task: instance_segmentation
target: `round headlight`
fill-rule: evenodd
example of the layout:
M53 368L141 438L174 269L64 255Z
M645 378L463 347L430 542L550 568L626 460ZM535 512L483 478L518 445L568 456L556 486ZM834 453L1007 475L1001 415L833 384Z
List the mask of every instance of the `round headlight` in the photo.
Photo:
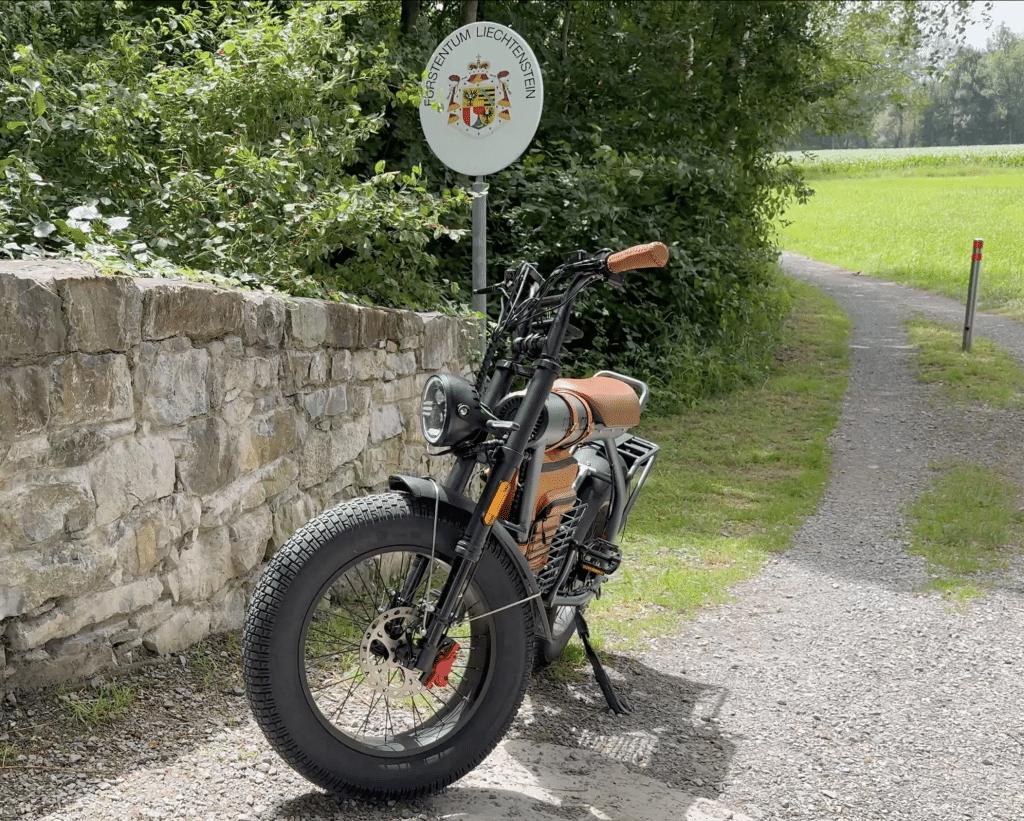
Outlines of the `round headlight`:
M448 446L460 443L485 427L485 420L480 409L480 401L475 386L464 378L447 374L430 376L424 388L421 403L421 424L424 437L429 445Z
M421 407L421 420L424 437L428 443L434 445L438 444L445 432L445 424L448 416L447 399L441 379L437 376L432 376L427 382L423 392Z

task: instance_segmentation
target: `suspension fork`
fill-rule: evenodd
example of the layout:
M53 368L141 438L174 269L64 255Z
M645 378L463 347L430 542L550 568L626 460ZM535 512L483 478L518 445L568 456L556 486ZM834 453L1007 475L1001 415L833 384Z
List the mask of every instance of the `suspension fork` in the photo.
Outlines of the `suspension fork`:
M402 607L410 607L413 603L413 596L421 583L430 563L430 559L422 555L416 555L409 569L406 573L402 589L393 596L389 605L390 609Z
M445 634L453 622L473 577L496 518L499 499L504 500L514 489L511 484L515 472L521 465L533 431L561 368L556 358L544 354L535 363L535 371L515 419L516 427L508 433L504 444L499 447L485 486L467 527L456 547L456 558L427 624L425 637L413 660L413 668L429 675Z

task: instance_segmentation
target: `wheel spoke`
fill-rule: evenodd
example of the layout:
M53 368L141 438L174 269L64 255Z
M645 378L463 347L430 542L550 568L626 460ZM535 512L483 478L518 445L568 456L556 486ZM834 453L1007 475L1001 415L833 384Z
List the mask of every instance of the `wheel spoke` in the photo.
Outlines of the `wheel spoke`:
M357 567L356 572L347 574L344 578L352 592L354 600L362 606L362 614L352 620L357 621L361 619L372 620L375 615L370 608L366 606L359 591L357 591L353 582L352 575L355 575L359 579L364 591L368 593L366 589L365 583ZM346 609L355 617L358 615L347 605ZM342 599L348 605L348 599Z
M361 672L357 667L345 677L335 680L329 680L325 681L319 686L310 688L311 690L319 692L329 689L335 688L348 682L354 682L350 686L350 691L359 679Z
M381 571L382 556L377 556L375 560L372 564L380 583L379 588L379 594L381 598L378 604L378 610L382 610L386 608L395 591L389 589L389 585L385 580Z
M491 625L485 620L474 622L472 618L489 611L472 587L447 637L460 645L446 685L427 688L420 683L419 673L402 667L398 659L422 638L423 608L435 601L450 569L445 563L416 550L386 549L362 559L341 572L326 589L306 629L303 659L307 690L323 719L355 744L385 750L432 745L451 734L487 673ZM395 595L417 581L409 606L398 606ZM429 567L419 569L425 559Z
M359 646L358 642L352 640L311 626L310 632L319 638L314 639L314 643L319 645L336 646L341 646L357 650Z

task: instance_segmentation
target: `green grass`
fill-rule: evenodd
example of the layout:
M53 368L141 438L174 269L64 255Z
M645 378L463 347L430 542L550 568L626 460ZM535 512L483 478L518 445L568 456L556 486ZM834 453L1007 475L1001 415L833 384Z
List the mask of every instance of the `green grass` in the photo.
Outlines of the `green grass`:
M787 250L873 276L896 281L965 301L968 283L973 239L982 237L984 245L978 303L981 310L997 310L1024 318L1024 245L1020 238L1020 227L1024 222L1024 170L990 171L979 176L905 177L894 172L882 177L825 179L812 183L816 193L807 204L790 206L785 218L791 223L780 228L780 243Z
M1024 386L1024 371L1012 356L988 340L981 338L973 338L970 352L962 351L962 328L933 322L918 316L907 322L910 341L919 350L915 360L918 380L941 386L945 395L958 406L980 403L997 408L1020 407Z
M74 691L63 685L57 690L57 697L62 702L66 716L72 721L91 727L110 722L126 714L138 696L136 689L129 685L110 684L94 694L84 690Z
M773 373L763 384L702 404L692 411L647 422L638 433L662 446L657 465L631 518L623 544L624 562L607 586L606 595L592 606L594 633L604 637L605 648L628 648L647 638L668 633L701 606L727 599L730 586L757 573L769 556L787 547L796 528L815 510L827 481L830 458L826 440L837 420L846 380L848 320L836 304L812 287L793 281L794 306Z
M928 588L941 591L946 597L962 602L982 594L989 582L984 576L1006 568L1011 552L1019 549L1024 515L1018 508L1022 487L999 469L963 463L953 463L932 468L938 473L931 487L906 509L912 539L910 551L925 558L932 578ZM956 406L964 407L979 404L996 408L1020 407L1024 383L1024 371L1012 357L987 340L975 339L970 353L962 353L962 329L916 317L907 323L911 342L917 350L913 363L920 381L941 386L943 395Z
M19 754L18 748L11 744L5 742L0 744L0 769L3 769L7 767L9 762L14 762Z
M939 474L930 488L915 502L907 508L912 539L910 551L927 559L932 579L927 587L940 591L947 597L961 601L981 594L989 582L983 576L1005 569L1024 532L1024 515L1017 505L1023 489L1016 481L998 471L977 465L953 464L937 468Z

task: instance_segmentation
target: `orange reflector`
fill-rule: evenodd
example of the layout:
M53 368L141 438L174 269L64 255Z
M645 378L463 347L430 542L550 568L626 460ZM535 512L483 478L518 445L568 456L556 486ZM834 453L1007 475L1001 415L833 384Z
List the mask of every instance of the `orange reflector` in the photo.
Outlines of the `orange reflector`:
M500 484L488 508L483 517L484 524L489 527L496 521L499 512L504 505L513 487L511 481L503 481Z

